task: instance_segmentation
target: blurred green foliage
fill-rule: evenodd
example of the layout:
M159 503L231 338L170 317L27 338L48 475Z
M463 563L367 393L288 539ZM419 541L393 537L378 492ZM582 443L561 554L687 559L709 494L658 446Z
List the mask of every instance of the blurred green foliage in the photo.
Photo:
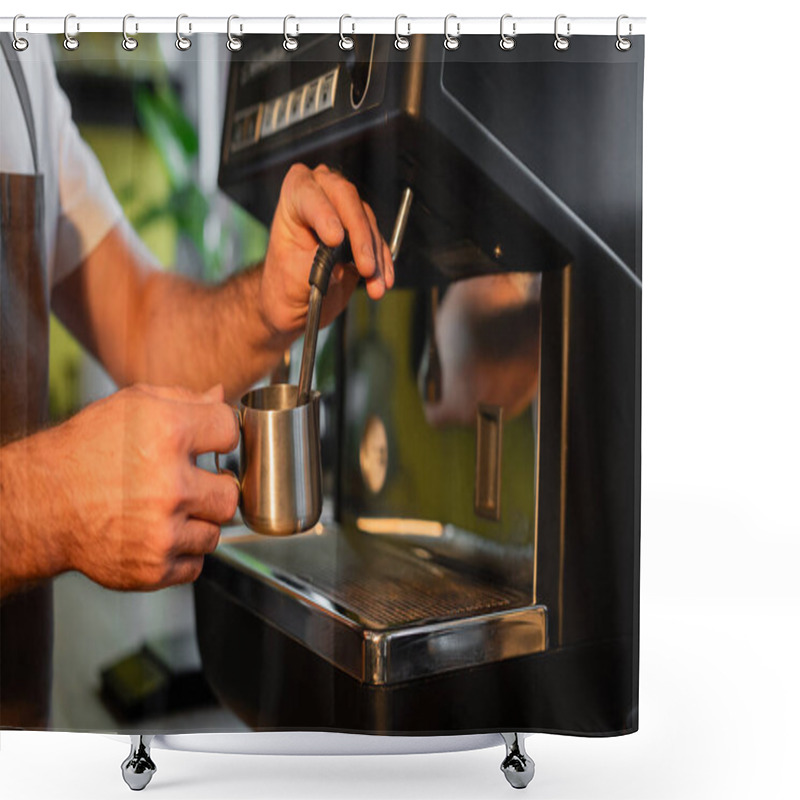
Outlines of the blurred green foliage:
M138 121L145 136L159 154L168 178L169 194L160 202L151 204L130 219L134 227L141 233L155 222L167 219L173 221L179 234L188 237L201 259L204 278L218 281L226 272L225 254L230 251L231 236L246 244L242 251L260 257L265 252L267 237L264 227L236 205L231 204L229 225L223 226L215 240L206 235L208 217L212 212L212 205L194 179L194 166L199 150L198 134L182 109L178 96L168 82L160 81L152 88L145 85L138 86L134 93L134 102ZM136 192L136 184L132 184L122 190L123 197Z

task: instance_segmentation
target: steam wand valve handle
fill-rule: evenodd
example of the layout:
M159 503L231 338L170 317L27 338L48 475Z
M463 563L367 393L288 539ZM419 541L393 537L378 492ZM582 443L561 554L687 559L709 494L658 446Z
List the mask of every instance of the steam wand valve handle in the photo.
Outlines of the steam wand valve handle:
M311 268L309 278L310 289L309 304L298 385L297 405L301 406L309 402L317 339L323 299L327 291L333 266L338 262L349 260L351 255L348 241L346 237L341 244L334 248L320 244L316 252Z
M309 278L309 285L318 289L324 298L327 291L333 267L336 263L352 260L348 239L346 237L341 244L333 248L323 244L319 245L312 263Z

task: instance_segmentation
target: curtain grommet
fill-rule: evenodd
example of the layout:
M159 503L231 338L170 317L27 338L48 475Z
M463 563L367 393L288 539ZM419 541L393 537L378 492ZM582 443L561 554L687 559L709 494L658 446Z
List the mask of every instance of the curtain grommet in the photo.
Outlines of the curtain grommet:
M399 32L399 23L401 19L407 19L406 15L400 14L395 19L395 40L394 45L397 50L404 51L408 49L410 45L409 37L411 32L409 23L407 23L407 31L405 36L402 36Z
M18 34L17 29L18 21L21 19L25 19L25 15L18 14L13 17L12 32L13 39L12 44L14 49L19 52L25 51L29 45L29 41Z
M630 18L626 15L621 15L617 17L616 26L616 39L615 46L618 51L625 52L631 49L632 43L630 39L626 38L621 35L621 21ZM630 36L632 32L632 24L628 23L628 35Z
M566 37L559 33L559 21L568 17L564 14L560 14L555 17L554 26L554 48L561 52L566 51L570 45L569 37L571 34L571 23L567 21L566 32L567 30Z
M138 40L130 36L127 32L127 24L129 19L135 19L134 15L130 14L126 14L123 18L122 27L122 40L121 44L122 48L128 52L135 50L138 46ZM138 32L138 24L134 27Z
M288 24L290 20L296 20L296 16L288 15L284 18L283 31L284 37L283 46L285 50L291 52L296 50L298 46L298 41L296 37L299 32L299 24L295 24L295 36L290 36L288 32Z
M236 52L242 49L242 40L232 34L231 27L232 21L240 18L236 15L229 15L227 22L227 38L226 47L231 52ZM241 25L240 27L240 33L241 31Z
M181 20L188 18L188 14L179 14L176 19L176 38L175 45L178 50L185 51L189 49L192 43L190 39L181 34L180 27ZM191 33L191 22L189 25L189 30Z
M459 22L456 14L449 14L445 17L444 24L444 48L451 51L458 49L460 42L459 38L460 34L460 22ZM454 36L448 32L448 24L451 19L456 19L456 32Z
M515 39L516 33L516 23L513 19L513 15L509 14L504 14L500 20L500 40L499 44L502 49L508 51L513 49L516 43ZM505 33L505 19L512 19L512 32L510 35Z
M349 36L345 35L343 30L344 20L353 18L349 14L345 14L340 17L339 24L339 48L344 51L349 51L353 49L355 44L354 40ZM350 34L354 33L355 29L354 24L351 24L351 29Z
M64 37L63 46L66 51L73 51L77 49L79 45L78 39L70 34L68 28L70 19L76 18L76 14L67 14L64 19ZM76 23L76 32L80 31L79 23Z

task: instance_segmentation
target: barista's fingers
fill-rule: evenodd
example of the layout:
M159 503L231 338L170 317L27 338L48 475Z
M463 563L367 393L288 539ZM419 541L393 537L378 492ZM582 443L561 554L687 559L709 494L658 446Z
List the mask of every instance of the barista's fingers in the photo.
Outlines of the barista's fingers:
M344 229L336 209L321 185L315 179L314 174L302 164L295 164L289 171L282 193L285 197L288 214L294 223L304 229L312 229L323 243L331 247L339 245L344 240ZM313 237L309 235L311 245L315 244Z
M362 201L362 205L370 223L375 251L378 255L378 259L380 275L380 281L376 282L376 286L370 286L369 281L367 286L371 296L376 298L381 296L382 292L376 293L377 285L383 290L389 286L387 279L391 257L387 257L388 249L379 229L378 223L375 215L371 207L367 203Z
M359 276L354 267L350 265L337 264L334 268L331 281L323 303L321 323L323 327L329 324L344 308L357 285Z
M218 383L204 392L201 396L205 402L224 402L225 398L225 391L222 383Z
M196 454L208 452L216 452L223 453L231 451L239 443L239 425L236 410L222 402L205 404L189 403L182 406L180 413L189 452Z
M170 555L173 561L188 556L201 556L212 552L216 549L220 535L220 528L219 524L200 519L190 517L182 523L180 534L175 543Z
M326 168L318 167L314 172L317 182L321 185L337 212L349 235L351 249L356 267L360 275L366 279L369 285L370 280L380 284L382 293L383 284L379 268L378 258L369 220L355 186L340 175Z
M392 258L391 251L387 243L383 241L384 261L388 268L385 275L386 285L389 289L393 288L395 281L395 276L394 263Z
M226 474L219 475L202 469L192 467L186 480L184 500L180 503L180 510L189 516L219 524L230 520L236 512L239 500L239 489L235 479L231 476Z
M199 577L202 571L204 560L203 555L190 556L180 557L174 560L166 578L163 582L163 586L168 586L193 582Z

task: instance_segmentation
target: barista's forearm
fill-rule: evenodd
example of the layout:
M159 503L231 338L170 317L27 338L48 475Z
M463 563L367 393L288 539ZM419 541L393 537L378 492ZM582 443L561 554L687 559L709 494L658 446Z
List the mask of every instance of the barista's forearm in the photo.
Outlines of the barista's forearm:
M120 223L98 244L81 265L54 288L52 306L74 335L96 356L120 386L141 382L159 385L179 385L201 391L223 382L227 398L234 398L275 366L289 342L266 327L260 304L260 271L256 268L239 273L220 285L204 285L161 270L127 223Z
M69 537L75 528L74 511L66 498L73 471L68 449L64 447L62 427L56 427L0 448L0 598L69 569Z
M262 316L260 295L261 267L255 267L236 274L220 285L200 284L171 273L151 272L142 290L138 324L134 327L141 335L129 337L130 352L126 361L130 366L129 382L142 381L159 385L179 384L201 392L218 383L223 383L227 399L235 398L270 371L279 361L290 340L269 330Z

